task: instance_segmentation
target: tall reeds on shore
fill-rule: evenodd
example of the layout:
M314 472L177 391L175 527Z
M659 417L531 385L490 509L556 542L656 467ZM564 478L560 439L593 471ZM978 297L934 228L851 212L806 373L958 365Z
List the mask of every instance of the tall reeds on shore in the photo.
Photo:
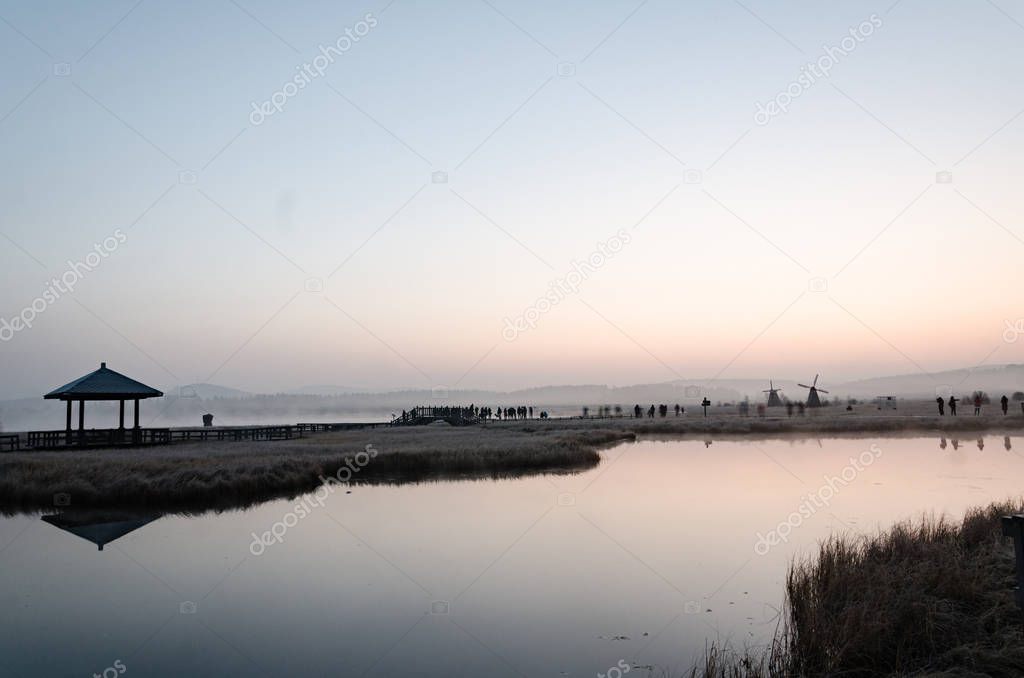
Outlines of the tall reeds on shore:
M786 581L785 620L766 650L741 653L718 647L710 648L702 662L690 672L691 678L778 678L785 676L838 676L855 678L873 676L1024 676L1024 641L1021 612L1014 601L1015 565L1011 542L1002 536L1000 517L1024 511L1022 501L1012 501L970 510L958 524L946 518L925 517L917 521L902 523L871 537L836 536L822 543L815 556L792 563Z

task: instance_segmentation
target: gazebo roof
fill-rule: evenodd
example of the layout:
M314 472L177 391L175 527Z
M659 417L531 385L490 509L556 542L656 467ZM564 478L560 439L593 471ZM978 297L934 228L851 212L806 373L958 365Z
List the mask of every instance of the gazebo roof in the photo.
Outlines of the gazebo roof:
M164 396L162 392L107 368L105 361L98 369L46 394L44 399L79 400L118 400L141 399Z

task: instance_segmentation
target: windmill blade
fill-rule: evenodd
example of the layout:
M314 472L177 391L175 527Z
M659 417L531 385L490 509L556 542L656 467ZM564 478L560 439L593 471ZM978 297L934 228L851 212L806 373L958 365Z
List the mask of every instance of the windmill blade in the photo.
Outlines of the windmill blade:
M813 387L802 384L798 384L799 387L807 388L809 389Z
M830 392L821 388L819 388L815 389L820 393L828 394Z

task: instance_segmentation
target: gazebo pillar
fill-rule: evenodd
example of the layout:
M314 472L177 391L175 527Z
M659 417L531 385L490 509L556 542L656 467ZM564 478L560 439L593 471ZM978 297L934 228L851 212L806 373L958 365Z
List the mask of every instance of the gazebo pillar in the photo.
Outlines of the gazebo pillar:
M137 397L134 401L134 419L133 438L133 442L139 442L140 433L139 420L139 405L140 401Z
M83 445L85 441L84 430L84 411L85 399L79 400L78 419L78 427L79 443Z
M119 402L119 430L123 432L125 427L124 424L125 406L125 402L123 398Z
M72 402L69 398L66 402L66 444L70 444L72 441Z

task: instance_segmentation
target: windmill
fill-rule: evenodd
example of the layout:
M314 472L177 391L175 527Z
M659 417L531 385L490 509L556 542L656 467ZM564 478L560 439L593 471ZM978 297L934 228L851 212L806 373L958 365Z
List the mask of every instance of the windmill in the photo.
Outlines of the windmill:
M800 387L809 389L809 392L807 400L807 407L812 408L822 407L822 404L818 394L823 393L828 394L829 392L823 389L820 389L816 386L819 376L817 373L812 385L798 384Z
M768 394L767 407L780 407L784 405L778 394L782 389L778 389L774 388L773 381L770 379L770 389L761 392Z

